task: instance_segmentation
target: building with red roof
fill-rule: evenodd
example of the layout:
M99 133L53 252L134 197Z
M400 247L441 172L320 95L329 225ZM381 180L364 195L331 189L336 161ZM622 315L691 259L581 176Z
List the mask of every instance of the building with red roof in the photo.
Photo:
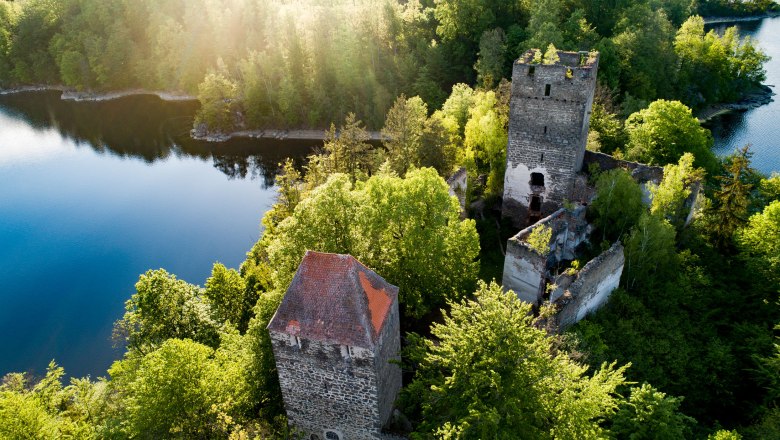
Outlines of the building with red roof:
M304 433L308 439L373 439L382 437L382 428L390 418L395 400L401 387L401 370L394 360L399 359L400 339L398 289L349 255L331 254L308 251L304 256L282 302L268 326L289 423Z

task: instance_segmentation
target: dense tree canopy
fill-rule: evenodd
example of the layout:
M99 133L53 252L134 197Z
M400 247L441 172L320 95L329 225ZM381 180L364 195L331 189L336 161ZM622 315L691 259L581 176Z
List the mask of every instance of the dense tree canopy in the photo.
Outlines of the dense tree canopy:
M695 158L695 165L713 173L718 167L714 155L710 149L713 142L709 131L701 127L698 119L693 116L691 110L679 101L658 100L654 102L647 108L631 115L626 122L626 128L629 138L626 155L629 159L653 165L664 165L677 162L686 151L692 153Z
M473 220L459 220L460 211L457 201L449 195L447 185L432 168L410 171L405 178L383 175L373 176L360 186L353 186L346 175L333 175L297 206L291 216L280 223L273 236L268 236L268 258L276 272L275 285L282 289L286 288L306 250L350 254L400 288L400 303L407 316L419 317L449 299L458 298L473 288L478 268L479 243Z
M203 0L166 2L115 0L0 0L0 85L59 83L79 89L98 90L139 87L196 93L203 107L197 120L216 132L255 127L325 127L353 112L372 129L379 129L397 95L420 96L430 110L440 107L453 83L468 83L490 89L511 72L511 62L529 48L546 48L550 43L563 50L601 50L600 79L624 100L678 99L695 108L723 99L734 99L762 80L765 57L750 40L740 40L733 28L721 36L704 31L699 17L684 22L693 12L693 3L687 0L596 1L556 0L507 2L495 0L377 1L316 1ZM766 0L727 3L734 11L768 8ZM715 1L701 3L702 9L709 10Z
M416 376L405 392L404 401L422 415L417 428L419 433L450 439L473 438L515 438L519 432L526 438L563 438L596 439L607 435L600 424L617 410L619 399L615 390L624 383L624 369L605 364L588 374L588 368L574 362L564 353L554 353L554 339L532 325L531 305L519 300L513 292L504 292L499 285L481 283L473 299L450 304L451 309L442 322L434 324L431 329L433 340L418 340L420 345L411 350L412 361L419 362Z

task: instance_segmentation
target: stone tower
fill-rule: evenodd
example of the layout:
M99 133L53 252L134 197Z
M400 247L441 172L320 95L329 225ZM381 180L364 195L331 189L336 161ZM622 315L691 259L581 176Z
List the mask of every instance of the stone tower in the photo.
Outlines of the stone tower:
M573 200L577 175L581 171L587 140L589 123L598 67L598 53L557 51L559 60L552 64L534 63L535 50L530 50L513 64L507 156L507 165L504 184L503 216L510 217L517 226L524 226L550 214L560 208L565 200Z
M301 262L290 286L268 327L289 423L302 432L307 440L377 439L383 437L382 428L389 419L401 385L401 368L391 361L399 358L400 342L398 288L390 284L349 255L330 254L308 251Z

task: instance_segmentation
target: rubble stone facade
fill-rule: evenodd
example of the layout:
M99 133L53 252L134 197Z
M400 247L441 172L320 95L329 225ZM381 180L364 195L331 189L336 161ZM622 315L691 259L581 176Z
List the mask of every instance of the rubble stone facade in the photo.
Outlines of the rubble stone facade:
M565 200L574 201L576 194L577 174L582 170L598 67L598 53L558 51L559 61L553 64L537 64L533 62L535 50L531 50L514 63L513 67L506 169L504 185L503 216L510 217L517 226L526 226L550 214L562 206Z
M401 384L401 370L395 361L399 359L400 337L398 290L348 255L327 254L310 252L306 254L279 308L268 326L289 424L310 440L381 439L393 437L383 434L382 429L390 418Z

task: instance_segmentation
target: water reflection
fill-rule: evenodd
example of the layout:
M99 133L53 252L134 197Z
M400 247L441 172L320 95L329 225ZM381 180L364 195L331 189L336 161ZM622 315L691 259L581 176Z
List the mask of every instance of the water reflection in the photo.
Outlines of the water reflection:
M705 124L712 132L715 141L714 150L718 155L727 155L747 144L751 144L751 151L754 153L752 163L755 168L767 174L780 170L780 147L777 142L780 137L780 102L775 95L775 100L769 104L748 111L731 113L717 117ZM780 16L756 21L720 24L709 26L708 29L714 29L719 32L724 31L726 27L736 25L743 36L750 36L756 40L763 51L772 58L765 64L766 74L765 84L772 86L780 85ZM778 94L776 86L774 90Z
M247 178L259 180L265 189L271 187L280 162L291 156L298 161L322 142L266 139L235 139L221 143L198 142L188 137L198 102L165 102L154 96L133 96L110 101L94 102L61 101L59 92L31 92L0 96L0 110L23 119L38 129L54 128L64 137L72 140L80 146L87 146L100 153L123 157L140 159L148 163L166 159L173 155L177 157L188 156L212 162L214 167L231 178Z

